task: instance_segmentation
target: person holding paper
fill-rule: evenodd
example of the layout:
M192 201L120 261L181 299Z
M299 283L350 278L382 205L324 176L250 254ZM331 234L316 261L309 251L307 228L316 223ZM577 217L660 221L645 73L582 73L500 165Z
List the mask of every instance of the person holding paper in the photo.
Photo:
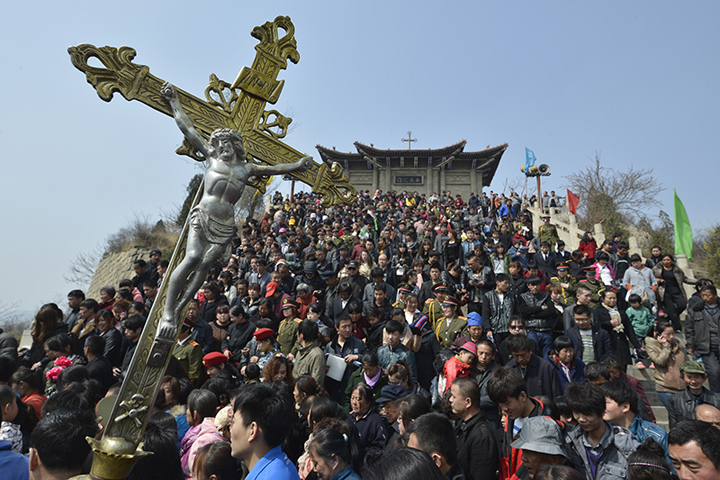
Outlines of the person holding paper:
M325 383L325 387L329 394L330 398L338 403L342 404L345 390L351 375L358 367L354 362L358 362L365 350L365 344L359 339L353 336L353 328L350 316L346 313L341 313L335 320L335 326L337 333L336 339L332 341L325 346L325 352L328 357L328 365L331 365L330 356L334 356L342 359L345 363L346 367L340 379L336 380L327 375Z

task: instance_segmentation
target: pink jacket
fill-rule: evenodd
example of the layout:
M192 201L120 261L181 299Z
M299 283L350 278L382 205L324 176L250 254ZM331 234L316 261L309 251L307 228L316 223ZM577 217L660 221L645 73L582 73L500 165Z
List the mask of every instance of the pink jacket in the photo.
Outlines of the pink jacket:
M138 302L144 303L144 299L141 292L140 292L138 288L134 287L132 293L133 297L133 301Z
M200 425L190 428L182 439L180 452L181 456L181 463L186 480L193 478L193 467L195 457L200 448L208 444L222 441L227 442L230 441L220 434L215 426L214 418L206 417Z
M596 262L591 265L596 268L595 269L595 279L600 281L601 277L601 266ZM612 279L615 280L616 276L614 271L612 267L608 262L606 265L610 272Z

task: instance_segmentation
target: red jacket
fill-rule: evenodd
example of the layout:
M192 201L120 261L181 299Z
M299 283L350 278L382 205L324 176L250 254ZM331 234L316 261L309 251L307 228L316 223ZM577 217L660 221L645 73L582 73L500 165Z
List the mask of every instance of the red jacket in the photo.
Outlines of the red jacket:
M302 319L306 319L308 310L310 304L317 301L317 300L313 295L309 295L304 303L299 296L296 300L299 305L298 312L298 316Z
M472 368L472 365L464 363L456 355L447 360L443 368L443 372L446 382L446 386L445 391L451 387L454 380L461 377L468 377Z
M597 249L597 244L594 239L589 242L580 242L578 249L585 254L587 254L587 258L594 261L594 256Z
M34 391L21 398L21 401L27 404L32 406L36 413L38 419L42 419L41 411L42 407L46 401L47 397L41 394L36 391Z
M363 244L359 243L354 246L351 253L350 258L353 260L359 261L361 253L365 248Z

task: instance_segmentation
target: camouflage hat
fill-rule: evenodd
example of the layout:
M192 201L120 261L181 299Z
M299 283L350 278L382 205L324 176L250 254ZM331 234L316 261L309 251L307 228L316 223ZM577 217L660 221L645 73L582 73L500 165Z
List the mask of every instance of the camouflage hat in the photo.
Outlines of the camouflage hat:
M680 367L680 371L682 372L696 374L707 375L703 364L696 361L689 360L682 363Z

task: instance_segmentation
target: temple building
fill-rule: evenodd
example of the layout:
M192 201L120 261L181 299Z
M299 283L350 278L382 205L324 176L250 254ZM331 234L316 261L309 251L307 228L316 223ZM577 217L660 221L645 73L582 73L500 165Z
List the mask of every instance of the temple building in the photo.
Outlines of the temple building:
M316 147L323 161L330 165L333 161L339 163L347 174L351 183L358 192L368 190L372 193L377 189L384 191L417 191L429 196L434 192L438 193L449 190L453 195L460 194L466 201L472 191L479 195L484 187L489 187L502 156L509 144L505 144L479 151L465 152L466 141L464 140L453 145L437 149L421 150L417 149L395 150L383 150L357 142L354 143L357 153L345 153L318 145Z

